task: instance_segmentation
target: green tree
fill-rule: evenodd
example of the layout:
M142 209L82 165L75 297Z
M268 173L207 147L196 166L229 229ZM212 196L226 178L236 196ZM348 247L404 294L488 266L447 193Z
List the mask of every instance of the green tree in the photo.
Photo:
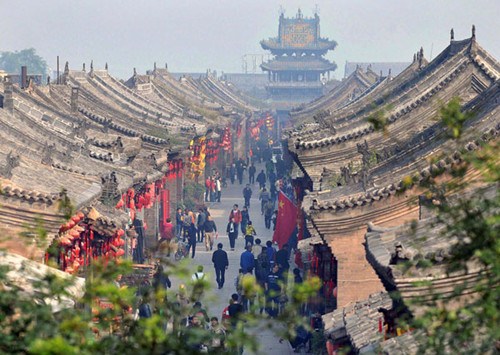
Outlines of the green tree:
M24 49L20 51L10 52L8 51L0 52L0 69L2 69L8 73L20 73L21 69L21 66L27 66L29 74L43 74L43 81L49 73L49 69L47 63L43 58L36 54L36 51L33 47L28 49Z
M425 301L426 312L415 320L414 325L422 331L420 341L422 352L443 353L447 352L477 354L500 352L500 240L499 236L500 224L500 195L498 189L500 182L500 152L498 142L493 136L489 143L485 142L477 150L470 152L461 149L462 163L453 166L449 177L444 179L433 175L420 184L428 190L427 195L435 202L431 207L435 209L436 221L432 227L441 229L442 239L448 239L452 245L445 269L448 274L459 272L467 275L471 267L480 269L481 277L480 281L468 281L457 283L452 296L445 297L437 290L432 293L432 301ZM456 149L466 144L462 137L464 123L474 115L469 112L462 112L459 98L454 98L439 109L439 119L454 142L451 149ZM472 180L466 174L472 170L480 175ZM449 151L450 156L455 152Z

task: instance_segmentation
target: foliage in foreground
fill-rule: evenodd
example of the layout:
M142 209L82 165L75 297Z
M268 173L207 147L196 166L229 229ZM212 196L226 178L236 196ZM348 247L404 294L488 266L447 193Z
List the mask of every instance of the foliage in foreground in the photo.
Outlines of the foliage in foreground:
M67 291L73 280L62 280L50 273L37 283L35 293L27 293L8 280L6 267L0 267L0 353L61 354L138 354L199 354L201 344L210 344L215 334L208 330L185 326L186 321L193 312L193 301L200 300L203 304L208 285L204 283L195 284L186 281L186 289L171 290L143 285L136 287L118 287L113 281L119 274L126 278L132 271L130 264L125 262L118 264L109 263L105 265L96 262L88 273L84 297L79 300L76 307L62 309L56 313L48 300L67 300L70 296ZM311 279L299 287L289 289L290 302L278 320L282 324L280 337L292 338L296 325L305 323L298 311L301 305L319 289L319 280ZM253 327L271 328L279 324L263 317L253 310L242 318L234 329L228 333L226 341L229 351L235 351L241 346L257 352L258 345L255 339L249 335ZM192 272L185 263L171 264L164 260L168 274L182 280L190 280ZM153 311L152 317L141 319L134 317L135 311L142 302L148 303ZM259 289L258 285L246 285L243 292L254 293Z
M484 144L479 150L468 153L462 150L462 163L451 168L451 179L430 179L421 184L428 189L427 196L434 202L431 207L435 209L437 218L434 227L444 227L441 232L443 238L456 238L447 258L445 267L447 274L458 273L466 274L473 269L479 269L481 274L480 281L471 281L457 284L452 295L444 298L437 288L432 293L432 300L426 303L427 310L423 316L415 320L415 326L423 331L420 340L420 352L445 353L475 353L480 354L500 351L500 240L499 236L500 224L500 196L498 192L500 181L500 152L497 140L493 137L492 141ZM466 141L462 139L464 124L474 115L462 112L459 98L453 98L450 102L439 109L440 120L447 131L448 136L455 140L455 146L459 151ZM480 173L474 180L466 173L472 170Z

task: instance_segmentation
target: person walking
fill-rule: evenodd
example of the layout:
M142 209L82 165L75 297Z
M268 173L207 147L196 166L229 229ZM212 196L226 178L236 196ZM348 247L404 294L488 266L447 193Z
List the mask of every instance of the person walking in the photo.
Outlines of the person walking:
M259 200L261 201L261 213L263 216L264 212L264 207L266 203L270 200L270 195L266 188L264 187L261 192L259 196Z
M196 233L197 231L195 226L194 223L191 223L187 233L188 243L188 256L189 254L189 249L193 250L192 251L192 258L196 257L195 256L196 247L197 237Z
M267 311L270 316L274 318L278 315L279 309L279 304L281 295L281 291L280 278L279 268L277 264L275 264L272 269L267 278L265 285L267 307Z
M244 206L248 208L250 207L250 200L253 192L249 184L248 183L244 189L243 188L243 192L244 202L245 200Z
M240 185L242 185L243 181L243 175L244 171L246 168L246 166L242 159L240 158L237 163L236 170L237 168L237 177Z
M235 241L238 235L238 224L233 220L235 220L233 216L228 224L226 230L230 243L231 252L232 251L234 251L235 245Z
M248 272L252 274L255 265L254 264L254 257L251 251L252 249L251 245L247 245L244 252L241 254L240 259L240 266L244 273Z
M276 254L275 260L276 262L282 270L282 271L285 275L288 271L290 267L289 261L289 257L288 244L284 244L283 246Z
M210 201L212 202L216 202L216 185L215 176L212 176L210 180L211 181L210 190Z
M218 234L215 222L211 216L208 216L206 221L204 225L205 239L205 243L206 251L214 249L213 248L214 241L218 236Z
M229 218L230 222L233 218L234 220L235 225L236 223L236 239L238 235L238 229L240 222L241 224L242 218L241 212L239 209L237 204L236 204L232 206L234 207L233 208L230 213Z
M209 176L205 179L205 202L210 202L210 198L211 184L211 180Z
M274 210L274 204L272 200L269 200L265 203L264 208L264 213L265 227L268 229L272 228L271 227L271 223L272 217Z
M163 256L169 257L171 252L171 240L174 238L173 225L170 218L167 218L165 223L160 230L160 233L161 237L158 242L157 252L158 251L160 255L160 257L165 257Z
M250 219L248 210L246 206L244 206L241 212L242 218L242 220L240 224L241 226L241 231L244 236L246 231L246 226L247 226Z
M254 184L255 180L255 176L256 170L255 166L252 163L248 170L249 176L249 184Z
M227 253L223 249L223 244L218 242L217 249L212 255L212 261L214 265L216 276L216 281L218 285L218 289L222 289L225 282L225 272L228 268L229 265Z
M191 226L194 226L194 217L193 213L186 208L182 217L182 236L184 243L188 238L189 240L189 231L191 230ZM194 228L195 232L195 239L196 237L196 227Z
M239 301L239 297L237 293L233 293L231 296L231 301L229 306L228 307L228 313L230 321L230 323L233 329L236 329L236 325L239 320L240 316L243 314L244 310L242 305Z
M259 188L262 189L264 188L266 181L266 173L265 175L264 170L261 170L261 171L257 176L256 180L259 184Z
M264 247L260 248L260 253L257 257L255 264L255 273L256 279L259 285L263 289L265 289L265 284L267 280L269 272L269 263L267 253L267 247L263 246ZM265 309L266 299L264 294L258 294L258 298L260 310L261 315ZM255 258L255 253L254 256Z
M199 211L197 219L197 242L203 242L204 238L205 231L204 230L204 226L207 219L207 217L206 213L203 208L199 208Z
M209 352L216 354L224 353L225 346L226 332L225 328L220 324L218 318L214 316L210 320L210 327L209 329L212 334L211 341L209 347Z
M215 197L216 202L221 202L221 200L222 186L220 177L217 177L215 181L216 199Z
M203 271L204 269L202 265L197 266L197 272L195 272L192 276L192 284L193 288L191 298L192 301L199 301L202 297L204 292L206 275Z
M267 241L266 244L266 251L268 259L269 264L269 268L268 270L272 268L275 262L275 248L274 250L272 241Z
M175 234L178 239L179 237L180 239L182 230L183 222L183 215L182 210L181 208L177 208L176 215L176 219Z
M253 246L254 242L254 237L256 234L256 232L254 226L252 225L252 221L248 221L245 232L245 246L249 246L247 245Z

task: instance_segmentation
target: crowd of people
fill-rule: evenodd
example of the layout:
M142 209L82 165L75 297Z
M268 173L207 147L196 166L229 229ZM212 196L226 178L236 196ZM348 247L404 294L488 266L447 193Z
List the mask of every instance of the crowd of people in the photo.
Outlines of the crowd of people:
M198 300L193 305L194 313L182 323L188 328L209 329L217 334L215 343L199 345L208 349L223 349L227 332L233 330L241 316L247 313L254 313L266 314L270 317L277 317L284 308L287 301L286 291L289 277L291 248L285 244L281 249L270 240L263 242L250 218L251 201L254 196L253 189L258 183L258 199L260 203L260 214L264 216L264 225L266 229L275 229L277 216L276 204L279 189L291 189L291 183L284 177L278 178L273 163L269 164L256 175L257 170L254 164L247 165L241 158L228 168L224 178L216 171L205 179L205 202L221 202L222 189L227 177L232 184L243 184L243 173L248 170L248 182L243 189L243 207L240 209L238 204L234 204L227 217L226 233L229 240L229 250L234 253L237 240L241 233L244 239L244 249L240 255L239 272L234 282L234 290L227 306L222 311L220 318L215 316L209 318ZM188 209L177 209L174 226L170 219L166 220L167 227L159 242L159 251L167 250L166 255L170 255L170 241L175 238L181 246L185 242L186 256L195 257L197 243L204 243L206 251L212 251L219 232L215 222L207 206L201 206L195 211ZM218 289L222 289L226 284L226 271L230 268L237 268L237 265L231 265L223 243L218 242L211 258L215 272L215 279ZM190 280L195 285L207 281L201 264ZM185 289L180 288L177 300L182 303L190 303L185 294ZM295 284L302 283L302 278L299 269L293 269L293 279ZM170 286L164 279L157 282L166 287ZM272 231L267 237L271 239Z

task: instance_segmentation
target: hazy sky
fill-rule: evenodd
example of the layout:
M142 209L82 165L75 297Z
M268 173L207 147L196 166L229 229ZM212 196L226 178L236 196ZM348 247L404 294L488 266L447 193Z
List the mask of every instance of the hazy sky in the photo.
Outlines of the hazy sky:
M55 69L57 54L61 59L61 68L66 60L74 70L93 59L95 68L103 68L108 61L110 73L122 78L129 78L135 66L140 74L152 68L155 61L162 67L166 61L171 72L204 72L208 68L229 72L241 72L243 54L264 53L259 44L260 39L277 36L279 9L283 5L287 17L295 16L299 6L306 16L312 16L317 3L321 22L321 35L337 41L339 46L328 57L340 66L333 75L340 79L343 75L345 61L373 62L380 61L410 61L414 53L423 45L426 58L435 57L449 42L449 30L454 27L456 39L469 38L471 33L471 25L475 23L478 42L498 60L500 56L500 0L333 0L327 1L267 0L28 0L0 0L0 51L10 51L33 47L46 59L50 67Z

